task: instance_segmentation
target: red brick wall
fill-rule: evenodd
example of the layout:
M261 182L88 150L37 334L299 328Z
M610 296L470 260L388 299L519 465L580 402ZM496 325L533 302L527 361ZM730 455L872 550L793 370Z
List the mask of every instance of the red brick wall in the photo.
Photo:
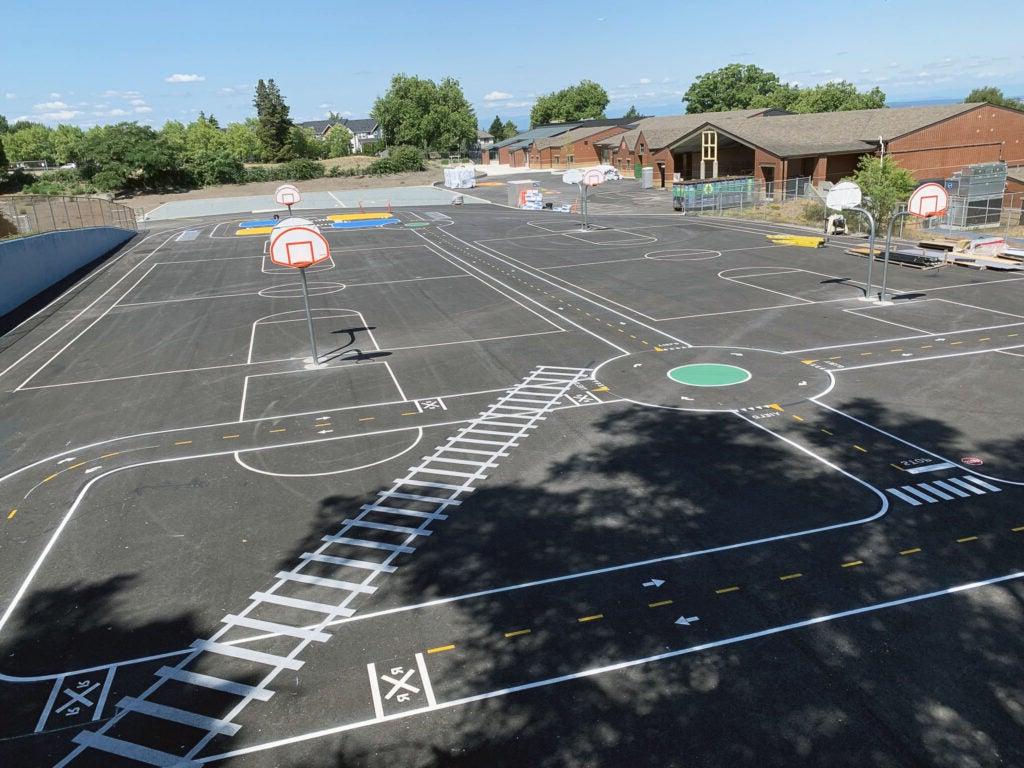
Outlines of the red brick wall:
M975 109L890 142L885 153L893 157L919 179L944 178L966 165L1004 160L1010 165L1024 164L1024 112L986 105L980 105Z

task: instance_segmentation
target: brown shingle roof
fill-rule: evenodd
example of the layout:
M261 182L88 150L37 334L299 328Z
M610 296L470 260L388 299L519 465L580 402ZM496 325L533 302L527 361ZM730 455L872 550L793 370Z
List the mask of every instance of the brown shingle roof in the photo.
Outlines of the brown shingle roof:
M616 126L602 126L594 127L583 126L571 130L556 136L552 137L537 139L534 144L536 150L540 150L554 146L561 146L581 140L599 133L607 131Z

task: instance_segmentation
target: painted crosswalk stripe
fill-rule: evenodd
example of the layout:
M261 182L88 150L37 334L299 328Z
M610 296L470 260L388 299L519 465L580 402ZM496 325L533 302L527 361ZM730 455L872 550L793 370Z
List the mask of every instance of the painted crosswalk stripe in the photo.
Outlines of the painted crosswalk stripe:
M920 506L921 502L916 499L909 496L896 488L888 488L887 492L912 506Z
M983 480L976 476L965 476L963 479L981 487L991 492L1000 492L1002 489Z
M937 503L938 500L930 496L917 488L913 486L903 486L902 490L909 494L911 494L929 503Z
M949 501L955 497L949 495L928 483L923 482L917 485L918 487L926 491L930 494L937 496L941 499Z
M958 478L950 478L950 482L955 484L967 490L976 495L985 495L985 490L964 481L964 479Z
M963 498L970 496L970 494L955 486L943 480L935 480L934 484L954 494L958 497Z

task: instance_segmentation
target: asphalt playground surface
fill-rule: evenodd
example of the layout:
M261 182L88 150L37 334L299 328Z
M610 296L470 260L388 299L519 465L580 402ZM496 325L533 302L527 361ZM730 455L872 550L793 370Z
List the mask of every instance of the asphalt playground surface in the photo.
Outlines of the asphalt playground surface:
M313 365L298 275L270 263L252 214L158 222L12 334L0 355L3 433L0 462L0 766L224 765L229 766L1024 766L1024 324L1023 277L993 271L889 269L895 302L864 301L866 261L843 252L851 240L816 249L774 243L779 227L671 214L629 181L596 190L590 232L569 215L484 205L404 207L379 226L339 226L337 207L315 212L333 256L307 272L320 364ZM502 203L507 190L493 185L473 193Z

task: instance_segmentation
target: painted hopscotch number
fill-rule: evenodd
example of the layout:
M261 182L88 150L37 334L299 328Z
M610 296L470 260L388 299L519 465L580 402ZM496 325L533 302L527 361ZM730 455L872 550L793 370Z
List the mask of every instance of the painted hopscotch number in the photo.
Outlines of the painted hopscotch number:
M34 731L38 733L50 727L56 727L75 722L96 721L101 717L115 669L111 666L106 674L79 677L63 676L55 681Z
M367 670L375 713L378 718L410 709L437 706L422 652L416 653L414 665L392 665L380 672L374 663L367 664Z
M584 391L582 392L571 392L567 393L567 397L573 404L578 406L601 402L601 400L591 393Z

